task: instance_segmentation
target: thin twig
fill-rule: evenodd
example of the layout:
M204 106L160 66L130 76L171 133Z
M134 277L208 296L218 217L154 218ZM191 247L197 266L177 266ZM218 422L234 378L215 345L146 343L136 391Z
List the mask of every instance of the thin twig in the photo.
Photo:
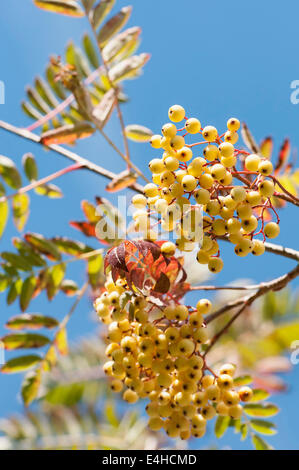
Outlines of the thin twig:
M16 135L22 138L33 142L43 146L79 164L86 169L102 176L109 180L113 180L117 178L117 174L114 173L96 164L61 146L55 144L47 146L41 143L39 136L25 129L19 128L8 123L0 120L0 128L6 131ZM128 187L139 193L143 192L142 186L137 183L134 183Z
M215 343L229 328L233 323L241 314L245 309L249 306L258 298L264 295L268 292L273 291L278 291L282 289L290 282L299 275L299 263L297 266L287 273L281 276L270 281L261 283L258 290L254 293L249 296L242 298L227 304L217 311L206 317L205 321L207 324L214 320L220 316L224 313L233 308L241 305L240 309L235 313L229 321L212 339L208 347L205 352L205 356Z
M12 194L6 196L0 197L0 203L1 203L10 199L12 199L16 196L29 192L29 191L49 182L55 179L68 173L76 170L82 168L82 164L78 163L75 164L70 166L45 177L39 180L34 181L28 185L25 186L21 188L16 192Z

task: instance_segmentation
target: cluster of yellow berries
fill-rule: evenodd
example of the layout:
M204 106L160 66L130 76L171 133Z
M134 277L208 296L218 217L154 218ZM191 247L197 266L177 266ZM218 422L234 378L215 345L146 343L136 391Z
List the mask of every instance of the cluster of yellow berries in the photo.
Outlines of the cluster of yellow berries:
M118 279L115 283L109 277L105 285L106 291L94 302L95 310L102 321L108 326L106 354L109 359L104 365L104 371L110 378L110 388L115 392L123 392L123 399L129 403L134 403L140 399L149 399L146 409L149 419L148 426L155 431L164 429L168 436L184 439L191 437L201 437L205 434L207 421L216 415L229 416L233 419L241 418L243 409L240 403L250 401L253 391L248 387L242 387L237 391L234 387L235 366L227 363L221 367L217 375L206 366L202 345L207 343L209 338L203 316L211 310L211 302L207 299L198 300L196 308L188 308L184 305L175 303L159 307L151 303L149 299L131 292L123 279Z
M227 131L220 136L214 126L203 127L197 118L186 118L184 108L176 104L169 109L168 115L171 122L165 124L162 128L162 135L153 135L150 142L153 148L163 150L162 157L151 160L149 164L153 182L144 186L144 194L133 196L135 230L143 233L144 237L154 240L159 236L153 228L152 215L158 216L158 223L164 232L172 232L176 241L176 246L182 251L192 251L200 246L197 256L198 263L207 264L211 272L219 272L223 266L216 237L226 236L235 246L235 253L239 256L245 256L250 253L257 255L263 254L265 237L276 238L280 232L278 215L277 222L265 222L264 214L266 210L275 210L270 199L275 191L275 183L271 177L273 167L270 161L257 155L236 149L234 145L238 140L239 119L231 118L227 121ZM204 140L193 144L186 143L185 138L191 134L201 135ZM202 144L202 155L195 156L193 149ZM239 172L236 167L239 160L245 169ZM177 128L176 123L185 120L182 129ZM264 239L253 239L260 234ZM238 179L237 185L232 181ZM185 134L179 135L179 130Z

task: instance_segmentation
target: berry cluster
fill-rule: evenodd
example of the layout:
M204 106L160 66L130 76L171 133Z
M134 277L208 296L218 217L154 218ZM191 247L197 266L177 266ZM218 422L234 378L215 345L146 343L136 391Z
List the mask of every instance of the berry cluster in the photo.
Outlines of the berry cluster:
M234 387L234 379L235 367L231 364L226 364L221 367L218 376L207 366L202 347L209 339L203 316L211 310L211 302L206 299L199 300L195 309L178 303L168 303L164 298L163 307L158 307L147 298L130 291L125 280L119 278L115 283L108 277L105 286L106 290L95 302L94 306L99 317L108 327L106 354L110 360L104 364L104 372L111 378L110 387L115 393L123 390L123 399L129 403L135 403L140 398L150 400L146 407L146 411L149 417L149 426L154 432L163 428L169 436L184 439L191 437L201 437L205 434L207 421L216 415L229 416L233 419L240 419L243 409L240 403L250 401L253 391L248 387L242 387L237 391Z
M245 256L250 253L257 256L264 253L264 243L266 238L276 238L280 232L278 216L270 199L275 193L275 180L272 175L273 167L269 160L236 148L240 123L237 118L230 118L227 122L227 131L220 136L215 127L208 125L203 128L199 120L195 118L186 118L184 107L175 104L168 111L170 122L162 126L162 135L153 135L150 142L153 148L163 150L162 158L155 158L149 162L153 182L144 186L144 195L133 196L135 230L142 232L147 239L155 240L158 236L152 225L152 216L157 217L163 231L173 232L176 239L176 246L182 251L193 251L198 243L200 249L197 254L197 261L202 264L207 264L211 272L219 272L223 266L216 237L226 236L235 246L235 253L239 256ZM201 135L205 140L190 144L184 140L188 135ZM203 144L201 155L194 155L194 149ZM178 129L175 123L184 120L184 126ZM269 221L271 211L276 217L276 222ZM261 235L263 239L257 239L256 235ZM205 213L202 218L201 208ZM242 166L238 171L237 165Z

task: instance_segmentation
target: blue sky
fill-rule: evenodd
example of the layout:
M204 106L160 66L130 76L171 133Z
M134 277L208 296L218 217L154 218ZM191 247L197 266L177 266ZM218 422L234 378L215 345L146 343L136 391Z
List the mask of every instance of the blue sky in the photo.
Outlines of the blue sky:
M126 83L126 91L132 100L124 107L125 122L143 124L157 132L167 120L167 108L174 103L183 104L189 116L196 115L202 123L213 124L219 129L224 129L226 121L230 116L235 116L248 124L258 141L267 135L275 136L275 153L285 137L290 137L294 150L299 146L298 124L299 107L290 103L291 82L299 78L297 24L299 5L296 1L268 3L255 0L248 2L216 0L212 3L193 0L182 2L169 0L146 2L132 0L133 13L129 26L139 25L143 29L141 50L152 53L152 57L140 79ZM31 0L11 0L2 4L0 23L0 79L5 83L6 103L0 106L0 119L25 127L29 122L18 106L24 97L24 85L32 83L34 75L42 73L51 54L61 54L70 37L78 43L88 26L84 20L63 17L38 10ZM60 178L56 183L63 188L65 196L62 200L48 200L32 195L32 213L26 229L43 233L47 236L60 235L81 237L68 226L67 221L81 219L80 200L104 194L105 181L93 174L80 172ZM260 281L280 275L293 266L293 262L268 255L253 260L236 258L229 247L223 247L222 253L226 265L216 282L222 285L240 276ZM296 434L298 413L292 411L297 408L298 373L296 369L290 375L291 387L289 393L275 399L284 410L275 420L281 429L279 435L270 440L278 448L299 448ZM0 132L1 153L11 158L20 166L22 154L29 151L34 153L39 164L41 177L68 165L67 161L26 142ZM104 142L96 137L79 144L76 151L115 172L123 168L123 164ZM0 376L1 399L0 404L0 416L22 409L17 394L21 377ZM75 341L87 332L94 331L90 303L84 300L70 324L70 338ZM297 244L296 218L295 209L291 208L281 212L281 233L277 242L296 248ZM71 301L59 295L53 306L40 297L32 303L31 311L39 311L62 318ZM132 159L147 172L147 161L155 155L149 147L131 143ZM10 249L10 237L17 234L11 222L1 243L1 250ZM109 135L121 145L116 118L112 120L107 128ZM17 313L17 306L7 308L2 297L1 324L11 315ZM74 275L79 284L84 281L82 266L74 267ZM235 438L223 439L223 445L240 446ZM126 2L118 0L117 7L125 6Z

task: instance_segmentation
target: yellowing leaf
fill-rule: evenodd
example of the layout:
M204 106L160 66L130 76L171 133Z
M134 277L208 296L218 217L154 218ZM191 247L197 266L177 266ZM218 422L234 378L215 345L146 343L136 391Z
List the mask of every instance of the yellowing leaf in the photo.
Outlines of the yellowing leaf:
M249 421L252 428L253 429L257 432L267 435L273 435L277 433L275 425L272 423L264 420L260 420L257 419Z
M68 346L67 333L65 328L63 328L58 331L58 332L55 339L55 344L58 350L61 355L67 355L68 353Z
M20 307L22 311L26 310L32 298L35 291L35 289L37 285L37 279L33 276L31 276L24 280L22 287L20 295Z
M2 201L4 202L0 202L0 237L2 236L6 226L8 220L9 212L9 205L7 201Z
M136 142L148 142L151 138L153 134L153 132L149 129L144 126L133 124L131 125L127 125L125 129L126 136L131 140L135 141Z
M81 122L74 124L70 125L66 125L46 132L42 134L40 139L41 143L48 146L54 144L72 144L77 140L91 136L95 131L95 130L89 123L85 122Z
M84 13L77 2L72 0L33 0L35 5L40 8L51 12L63 14L68 16L79 17L84 16Z
M27 375L22 385L21 393L25 406L29 406L29 405L36 397L39 389L41 378L41 373L40 369L35 370L37 371L29 372Z
M256 450L272 450L272 447L267 443L259 436L255 434L252 437L252 442Z
M146 53L141 54L132 56L123 60L115 65L110 69L109 76L112 82L116 83L123 80L127 79L134 78L136 75L149 59L150 55Z
M115 0L101 0L92 10L90 14L90 19L94 28L97 29L108 14L109 14L115 3Z
M20 175L13 161L9 158L1 155L0 158L0 174L4 180L8 185L14 189L18 189L21 187L22 183Z
M137 175L131 171L125 170L125 171L121 173L106 186L106 190L109 192L116 192L126 188L135 183L137 179Z
M108 62L114 59L121 54L123 55L126 51L126 50L130 50L134 43L137 43L137 39L141 32L141 28L137 27L132 27L120 33L109 41L103 49L102 53L105 60Z
M279 411L279 409L276 405L272 404L269 403L264 405L260 404L245 404L243 408L246 414L253 417L268 417L276 415Z
M2 366L1 371L3 373L13 373L22 372L33 367L38 363L41 361L41 357L37 355L25 355L27 356L22 356L15 358L12 359L8 361Z

